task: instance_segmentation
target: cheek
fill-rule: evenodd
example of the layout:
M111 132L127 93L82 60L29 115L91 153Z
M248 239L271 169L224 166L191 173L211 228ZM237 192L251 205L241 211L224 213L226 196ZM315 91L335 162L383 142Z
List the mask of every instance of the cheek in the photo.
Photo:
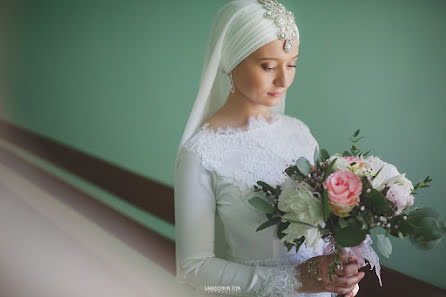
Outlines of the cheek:
M270 89L272 84L272 79L270 74L265 72L263 73L255 72L251 77L251 84L257 93L261 92L262 93Z
M271 90L271 86L273 85L272 76L271 74L266 72L262 69L257 69L255 66L250 69L243 69L243 74L240 73L240 80L239 88L244 94L249 95L254 97L258 97L267 92Z

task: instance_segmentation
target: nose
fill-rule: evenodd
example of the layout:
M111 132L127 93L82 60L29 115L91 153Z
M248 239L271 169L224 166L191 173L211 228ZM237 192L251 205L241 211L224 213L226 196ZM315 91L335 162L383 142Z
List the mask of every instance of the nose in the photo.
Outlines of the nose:
M287 73L286 69L280 68L280 70L276 72L277 74L274 80L274 85L277 87L287 88L290 82L288 81L292 78L291 77L290 73Z

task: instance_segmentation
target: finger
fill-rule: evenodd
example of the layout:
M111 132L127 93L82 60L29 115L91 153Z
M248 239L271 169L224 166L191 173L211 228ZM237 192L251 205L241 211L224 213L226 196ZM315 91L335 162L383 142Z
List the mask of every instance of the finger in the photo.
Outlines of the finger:
M346 297L352 297L356 296L358 291L359 291L359 285L356 285L350 292L343 296Z
M353 287L347 288L337 288L338 294L348 295L352 295L353 291L355 287L354 285Z
M357 274L359 269L360 269L360 265L357 263L352 263L350 264L343 265L340 267L335 269L335 273L340 276L346 276L353 275Z
M356 275L348 277L344 277L334 276L333 279L333 285L337 287L348 288L353 287L357 284L358 284L360 280L364 277L365 273L363 272L361 272Z
M352 289L340 288L335 288L333 291L338 294L345 295L347 295L351 293L352 291Z
M357 284L350 292L344 295L344 297L352 297L356 296L359 290L359 285Z

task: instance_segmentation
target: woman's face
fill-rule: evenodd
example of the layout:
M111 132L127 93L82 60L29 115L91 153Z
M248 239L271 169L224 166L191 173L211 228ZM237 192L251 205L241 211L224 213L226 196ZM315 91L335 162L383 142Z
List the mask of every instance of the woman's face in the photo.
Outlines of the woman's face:
M232 72L233 81L235 92L234 96L240 96L253 103L260 104L266 106L274 106L278 104L281 98L293 82L295 73L296 62L298 54L298 41L294 39L292 50L287 53L284 49L284 45L285 41L277 39L264 45L252 53L235 68Z

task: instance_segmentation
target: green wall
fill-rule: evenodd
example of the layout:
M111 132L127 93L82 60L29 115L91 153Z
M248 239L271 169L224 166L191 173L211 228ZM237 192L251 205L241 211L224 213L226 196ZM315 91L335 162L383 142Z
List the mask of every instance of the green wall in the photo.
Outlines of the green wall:
M205 47L212 19L218 8L228 1L220 0L170 1L90 1L11 0L2 2L0 14L0 117L6 120L168 185L173 185L173 167L177 146L197 92ZM302 1L283 0L283 4L295 13L301 36L300 52L295 80L287 95L287 114L295 116L307 123L320 145L331 152L342 151L349 143L348 137L359 127L364 136L363 147L396 166L415 182L429 175L433 178L432 188L419 192L415 206L432 205L446 218L446 201L441 191L442 165L446 163L444 151L446 143L445 135L446 47L444 36L446 29L446 2L430 0L337 0ZM383 265L446 289L443 269L446 265L445 242L428 253L420 252L412 247L407 240L392 239L394 251L390 259L380 258ZM392 280L383 278L383 285Z

